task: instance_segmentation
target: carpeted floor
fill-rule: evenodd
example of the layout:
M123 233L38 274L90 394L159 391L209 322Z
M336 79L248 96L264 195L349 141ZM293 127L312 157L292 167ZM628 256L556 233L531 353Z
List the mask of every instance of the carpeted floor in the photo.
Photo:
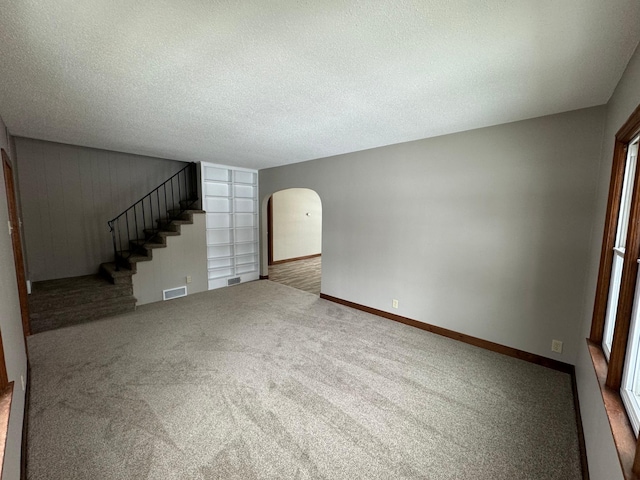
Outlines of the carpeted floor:
M579 452L569 376L319 299L314 295L268 281L258 281L141 307L134 313L30 336L31 402L29 414L28 479L379 479L580 479Z

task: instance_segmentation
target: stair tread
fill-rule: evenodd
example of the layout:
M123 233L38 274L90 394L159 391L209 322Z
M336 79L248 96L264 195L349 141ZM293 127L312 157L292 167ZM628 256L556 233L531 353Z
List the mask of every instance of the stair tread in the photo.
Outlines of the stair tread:
M34 319L73 312L91 311L114 305L135 304L137 299L131 295L111 298L98 300L91 302L78 305L65 306L57 308L50 308L43 312L33 312L29 315Z
M54 292L59 290L63 290L85 288L108 286L108 282L97 274L83 276L41 281L32 282L32 292Z
M192 209L182 210L176 209L172 209L167 212L172 215L175 214L201 214L206 213L206 211L199 209Z
M161 243L153 242L148 242L144 240L132 240L131 243L142 247L151 249L158 248L166 248L166 245Z
M132 253L129 251L124 251L119 255L124 261L128 261L130 263L134 263L144 261L151 261L152 257L149 256L136 253Z
M182 225L183 224L193 224L193 220L175 219L173 220L171 220L170 224ZM160 224L165 224L167 223L163 220L158 220L156 221Z
M121 266L119 270L116 270L116 266L115 262L109 262L101 264L101 268L113 277L123 277L132 276L134 272L132 270L125 268Z
M132 296L133 292L133 288L131 284L111 284L105 279L108 288L95 288L83 290L58 290L54 292L33 292L29 297L29 311L32 313L39 313L45 311L90 304L104 300L111 299L123 299Z
M167 230L157 230L159 231L151 230L144 230L144 233L149 235L166 236L179 236L180 232L171 231Z
M31 324L31 332L35 334L46 331L84 323L127 313L135 311L136 305L136 297L130 296L131 297L115 299L118 301L106 302L94 302L90 307L62 309L41 313L35 313L30 316Z

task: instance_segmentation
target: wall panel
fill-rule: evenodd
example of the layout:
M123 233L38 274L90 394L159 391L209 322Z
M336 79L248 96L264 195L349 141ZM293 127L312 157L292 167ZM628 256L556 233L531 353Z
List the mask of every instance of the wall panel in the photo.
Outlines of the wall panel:
M98 271L100 263L113 260L112 244L107 221L116 216L183 167L183 162L61 144L18 137L15 142L19 164L19 184L23 209L23 217L30 280L37 281L91 274Z

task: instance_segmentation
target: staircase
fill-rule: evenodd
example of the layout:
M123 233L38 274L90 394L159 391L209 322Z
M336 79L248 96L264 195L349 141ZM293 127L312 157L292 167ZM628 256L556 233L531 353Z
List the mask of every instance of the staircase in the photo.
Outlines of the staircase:
M167 237L180 236L182 225L193 224L193 215L206 212L193 208L197 202L196 165L191 163L108 223L111 231L114 250L114 261L101 264L98 274L71 278L34 282L29 300L31 332L37 333L133 311L136 307L132 277L137 272L137 262L152 261L154 249L167 247Z

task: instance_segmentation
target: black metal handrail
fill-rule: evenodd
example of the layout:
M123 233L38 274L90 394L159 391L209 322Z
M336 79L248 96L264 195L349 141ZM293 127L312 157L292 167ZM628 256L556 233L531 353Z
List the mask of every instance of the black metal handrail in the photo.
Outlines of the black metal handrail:
M191 163L186 166L113 219L107 222L111 231L113 243L116 268L118 271L121 262L125 261L147 244L164 227L181 216L184 212L192 207L198 200L197 171L195 163Z

